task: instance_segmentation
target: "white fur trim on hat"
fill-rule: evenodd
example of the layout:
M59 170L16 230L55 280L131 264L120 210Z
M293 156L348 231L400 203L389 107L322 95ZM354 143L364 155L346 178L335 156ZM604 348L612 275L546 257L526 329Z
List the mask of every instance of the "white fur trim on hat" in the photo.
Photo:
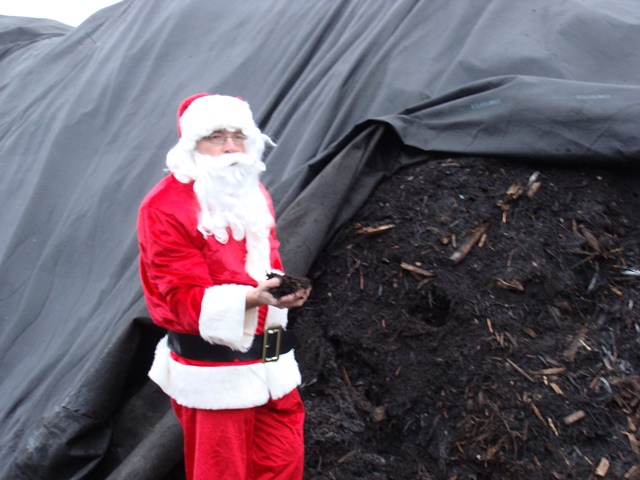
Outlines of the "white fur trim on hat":
M172 172L177 173L176 177L182 182L185 183L196 178L195 164L192 155L196 148L197 142L217 130L225 129L230 131L241 130L247 138L244 143L245 147L245 152L261 162L266 143L275 147L274 142L266 135L262 133L255 123L249 104L243 100L236 97L221 95L204 95L192 101L178 119L180 138L176 145L168 152L166 162L168 169Z
M233 131L239 129L246 135L259 134L259 131L254 121L249 104L239 98L221 95L207 95L194 100L183 113L179 119L181 138L187 141L195 142L217 130L225 129Z

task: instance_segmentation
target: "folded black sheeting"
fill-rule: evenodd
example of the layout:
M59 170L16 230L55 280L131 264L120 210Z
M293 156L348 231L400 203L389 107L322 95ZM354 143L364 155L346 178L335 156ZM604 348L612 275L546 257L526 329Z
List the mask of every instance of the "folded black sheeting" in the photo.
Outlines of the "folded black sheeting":
M132 0L103 9L76 29L51 21L0 16L0 336L0 479L161 478L179 459L181 438L165 395L145 378L156 340L164 333L149 323L138 279L135 225L138 203L164 172L164 154L176 142L175 109L182 98L198 92L238 95L250 102L261 128L279 144L268 154L264 182L274 196L285 265L290 273L305 274L336 230L354 214L380 180L402 167L440 155L485 155L558 162L635 166L640 156L640 11L635 0L428 1L388 0L302 2L295 0L208 1Z

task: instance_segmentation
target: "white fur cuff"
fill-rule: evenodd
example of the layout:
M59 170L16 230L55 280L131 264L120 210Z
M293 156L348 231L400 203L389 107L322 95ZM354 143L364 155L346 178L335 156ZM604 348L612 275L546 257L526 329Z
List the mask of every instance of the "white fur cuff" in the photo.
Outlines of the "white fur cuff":
M225 345L240 351L247 351L252 344L257 323L257 308L246 310L246 293L253 287L242 285L230 285L211 286L206 290L202 301L199 328L201 337L210 343Z
M288 321L288 309L284 308L283 309L272 306L269 306L268 309L265 324L266 327L281 326L286 329Z

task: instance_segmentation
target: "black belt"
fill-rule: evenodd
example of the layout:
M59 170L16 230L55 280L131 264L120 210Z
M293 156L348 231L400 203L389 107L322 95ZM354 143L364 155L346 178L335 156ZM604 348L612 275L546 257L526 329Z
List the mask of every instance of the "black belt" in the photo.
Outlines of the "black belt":
M295 336L293 332L285 330L281 327L273 327L265 330L264 334L256 337L250 349L244 353L223 345L211 344L198 335L187 334L168 331L168 347L176 354L186 359L215 362L226 362L260 360L264 363L278 360L280 355L288 352L294 348Z

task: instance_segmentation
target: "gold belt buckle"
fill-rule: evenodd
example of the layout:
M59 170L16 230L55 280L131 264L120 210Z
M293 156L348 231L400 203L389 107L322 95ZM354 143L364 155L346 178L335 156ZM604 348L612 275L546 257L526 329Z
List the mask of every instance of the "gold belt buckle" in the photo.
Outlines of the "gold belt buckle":
M262 362L264 363L276 361L278 360L280 355L281 341L283 329L281 326L276 326L265 329L263 343L262 358ZM272 334L276 334L275 345L275 356L267 356L269 347L272 346L270 339Z

